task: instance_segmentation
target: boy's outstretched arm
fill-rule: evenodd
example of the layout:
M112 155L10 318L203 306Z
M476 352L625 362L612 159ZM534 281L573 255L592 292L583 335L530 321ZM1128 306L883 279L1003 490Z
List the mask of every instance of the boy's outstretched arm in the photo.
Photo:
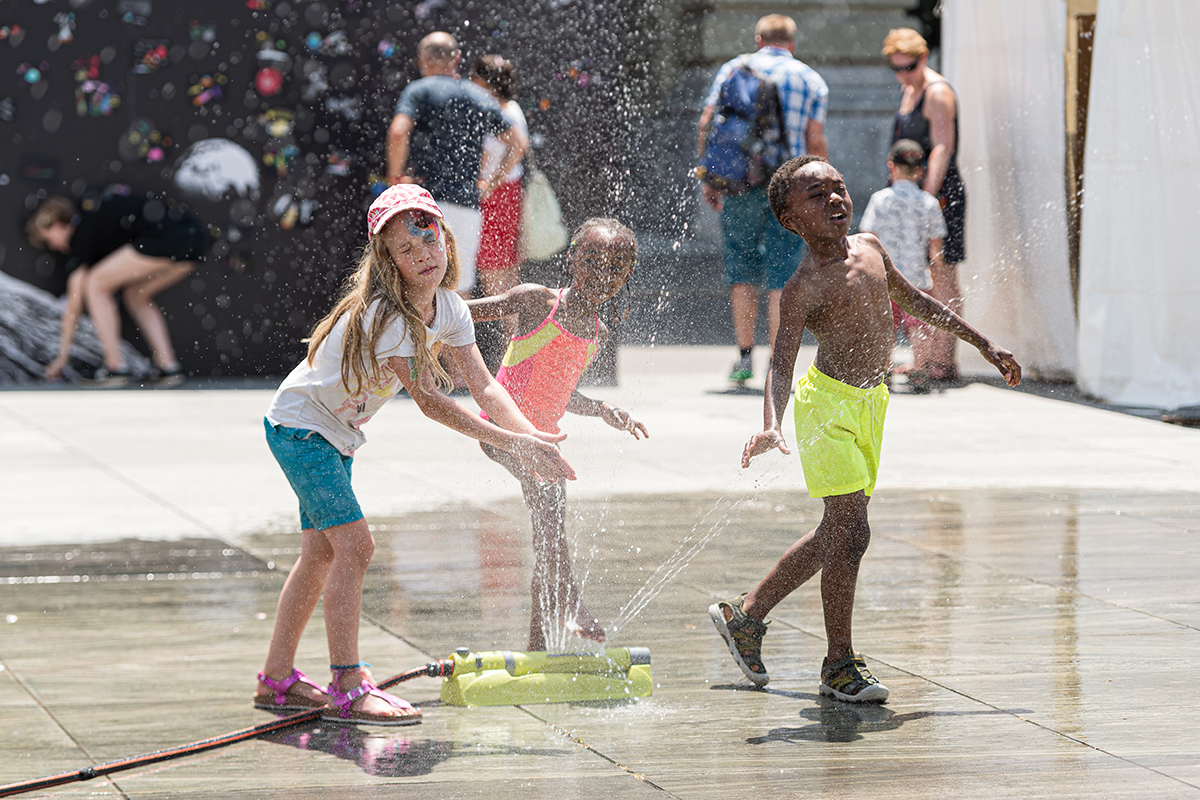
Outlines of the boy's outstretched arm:
M987 361L997 368L1009 386L1017 386L1021 379L1021 367L1011 352L998 346L939 301L914 286L894 267L886 250L872 235L872 240L882 255L888 279L889 295L901 308L912 316L938 328L946 331L976 348Z
M790 398L795 365L806 321L809 300L800 283L792 279L782 291L780 303L780 322L772 350L770 366L764 388L763 429L749 440L743 450L742 467L747 468L754 457L776 448L785 454L790 454L781 430L781 421Z

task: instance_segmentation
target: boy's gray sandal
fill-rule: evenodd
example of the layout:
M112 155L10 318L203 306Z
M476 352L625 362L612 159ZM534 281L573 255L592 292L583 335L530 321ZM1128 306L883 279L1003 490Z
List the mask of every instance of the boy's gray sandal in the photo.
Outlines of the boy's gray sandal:
M821 675L820 694L830 696L845 702L860 703L882 703L888 699L889 691L870 673L861 654L850 651L842 658L829 664L827 657L822 666Z
M717 630L725 641L730 651L741 670L754 685L760 688L768 684L769 676L761 658L762 637L767 632L767 625L746 615L742 609L744 595L736 598L712 604L709 608L709 614Z

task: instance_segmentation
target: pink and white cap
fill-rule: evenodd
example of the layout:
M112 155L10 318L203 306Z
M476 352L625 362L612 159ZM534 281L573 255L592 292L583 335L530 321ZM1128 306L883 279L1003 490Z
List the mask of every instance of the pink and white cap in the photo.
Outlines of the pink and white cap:
M397 184L388 188L376 198L370 207L367 217L369 235L377 234L392 217L405 210L419 210L427 212L443 220L444 215L429 192L416 184Z

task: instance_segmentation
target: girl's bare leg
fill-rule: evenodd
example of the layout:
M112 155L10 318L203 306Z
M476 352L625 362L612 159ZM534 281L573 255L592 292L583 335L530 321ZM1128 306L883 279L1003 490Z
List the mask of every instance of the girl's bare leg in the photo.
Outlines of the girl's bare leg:
M535 561L531 591L532 605L529 644L530 651L547 650L547 632L553 622L559 622L577 636L603 643L605 631L582 601L580 590L574 577L565 529L565 490L561 483L547 484L528 479L522 481L525 498L531 515Z
M172 345L166 320L154 299L157 294L179 282L195 268L192 262L168 262L169 266L153 276L125 287L122 293L122 298L126 308L151 346L155 365L162 369L174 367L179 363Z
M105 366L111 370L119 370L125 367L121 349L120 314L114 294L121 288L149 280L168 268L177 268L176 264L168 259L148 257L139 253L130 245L124 245L101 260L91 268L85 288L88 311L103 348Z
M302 530L302 546L300 556L289 574L279 600L273 631L263 672L272 679L281 680L291 674L300 639L322 593L333 558L333 550L324 534L314 529ZM291 689L314 700L322 699L322 695L306 684L297 682ZM271 691L260 685L258 694L264 697L271 696Z
M604 641L605 631L584 604L573 575L570 550L565 535L565 490L561 483L551 484L538 481L525 471L511 454L484 443L481 447L487 456L504 467L520 481L533 528L533 546L535 558L531 588L531 614L528 647L529 651L546 651L547 636L553 622L561 623L576 635L599 642Z
M358 640L364 577L374 551L375 543L364 518L354 522L328 529L323 532L329 542L333 555L325 588L324 614L331 664L347 665L360 663ZM384 699L367 694L355 701L353 707L368 714L395 715L396 709ZM364 677L363 669L352 669L341 672L339 689L347 691L359 685Z

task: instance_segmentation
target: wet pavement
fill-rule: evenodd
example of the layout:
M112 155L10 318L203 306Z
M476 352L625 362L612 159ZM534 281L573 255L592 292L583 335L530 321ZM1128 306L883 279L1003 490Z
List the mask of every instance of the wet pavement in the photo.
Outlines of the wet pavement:
M635 701L460 709L439 703L439 681L422 676L394 690L425 709L423 725L398 729L309 725L203 753L21 796L180 797L612 797L850 796L927 797L1200 797L1200 729L1193 666L1200 655L1200 431L980 384L892 399L879 490L871 503L872 543L861 569L854 640L892 696L884 706L854 707L816 694L824 641L817 584L805 585L776 609L763 649L772 683L756 691L742 678L704 611L714 599L747 590L790 543L819 520L821 503L807 498L796 459L765 457L743 472L736 457L761 417L761 398L724 387L725 348L623 351L620 386L587 390L629 409L651 429L651 440L636 443L594 420L568 419L566 452L581 476L569 489L570 528L587 603L610 631L609 645L650 648L655 695ZM249 703L283 579L298 547L294 501L261 441L260 416L270 392L246 391L6 392L0 398L0 669L0 785L174 747L270 720ZM455 648L522 649L529 624L530 528L515 483L470 443L423 420L410 401L397 400L371 423L354 475L378 544L365 589L362 651L380 679L449 655ZM319 610L303 640L297 666L322 680L326 654Z

